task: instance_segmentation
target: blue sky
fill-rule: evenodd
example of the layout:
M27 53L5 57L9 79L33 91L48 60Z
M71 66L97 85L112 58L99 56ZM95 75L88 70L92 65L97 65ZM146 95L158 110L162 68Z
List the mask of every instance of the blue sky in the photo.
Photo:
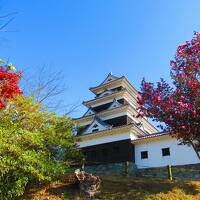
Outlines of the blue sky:
M200 0L170 0L166 1L153 0L149 1L123 0L36 0L0 0L1 13L4 14L12 12L18 12L14 21L10 23L8 28L11 32L1 33L0 42L0 56L6 60L9 58L18 69L28 70L30 75L36 70L44 65L49 69L62 72L67 89L62 97L66 105L69 104L81 104L82 100L87 100L93 98L93 94L89 91L89 87L98 85L106 76L110 72L117 76L125 75L138 90L142 77L146 77L147 80L157 82L161 76L170 81L169 74L170 67L169 62L173 57L177 46L186 40L191 39L194 30L200 31ZM85 110L82 105L72 115L73 117L80 116Z

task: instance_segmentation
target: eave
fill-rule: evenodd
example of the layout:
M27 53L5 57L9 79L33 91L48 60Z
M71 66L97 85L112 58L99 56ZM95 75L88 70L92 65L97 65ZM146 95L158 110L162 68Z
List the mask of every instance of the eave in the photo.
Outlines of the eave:
M144 136L138 138L134 140L132 140L132 143L135 144L140 144L148 142L157 141L165 139L170 138L170 133L168 132L160 132L162 133L157 133Z
M108 82L104 84L100 84L100 85L94 87L90 87L89 90L95 94L97 94L101 92L99 91L103 91L109 88L110 87L120 84L125 77L123 76L119 78L118 79Z
M100 117L102 117L112 115L117 113L124 112L128 111L128 107L129 109L130 105L122 105L124 106L117 107L109 110L105 110L100 112L99 113L87 116L85 116L78 118L74 119L75 123L79 124L82 123L90 121L92 121L95 116Z
M95 132L93 133L89 133L84 135L78 136L76 136L76 140L79 142L87 140L99 138L112 135L116 135L129 132L130 133L132 133L137 136L140 136L144 134L144 132L142 131L137 127L133 124L130 124L128 125L117 127L110 129L102 131Z
M138 92L127 79L125 76L123 76L117 79L104 84L100 84L100 85L95 87L91 87L90 90L91 91L95 94L98 94L104 91L104 90L113 88L119 86L126 86L129 91L130 89L130 92L132 92L137 96L138 96Z
M89 107L96 104L105 102L110 100L114 100L112 99L122 96L127 92L126 89L123 89L123 90L116 92L115 92L112 94L105 96L101 97L86 101L82 102L84 103L82 104L86 106Z
M102 118L103 117L114 115L120 113L125 112L129 113L130 116L136 116L138 113L132 106L128 105L123 105L123 106L115 108L109 110L105 110L100 112L95 115L95 114L78 118L74 119L75 123L79 126L81 124L90 124L93 120L95 116ZM145 127L146 127L153 133L158 131L149 121L144 118L138 118L138 121L141 121Z

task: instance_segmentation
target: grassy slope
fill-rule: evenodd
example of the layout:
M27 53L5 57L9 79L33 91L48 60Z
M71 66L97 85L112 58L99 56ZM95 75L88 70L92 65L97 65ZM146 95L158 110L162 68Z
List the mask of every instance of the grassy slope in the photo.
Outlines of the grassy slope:
M102 177L102 199L107 200L111 199L116 200L194 200L200 200L200 182L184 181L176 181L170 182L166 180L144 179L140 179L113 177ZM68 184L64 183L55 182L47 188L48 187L42 187L35 189L31 190L22 200L59 200L64 199L81 200L78 194L77 186L72 186ZM63 198L64 195L67 198Z

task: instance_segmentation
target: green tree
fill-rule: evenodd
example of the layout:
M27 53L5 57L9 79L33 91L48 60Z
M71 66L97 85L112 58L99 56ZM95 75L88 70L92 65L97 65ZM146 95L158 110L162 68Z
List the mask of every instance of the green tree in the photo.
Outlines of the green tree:
M29 97L17 96L13 99L8 101L6 107L0 111L0 199L14 199L23 194L27 185L33 182L41 182L50 181L68 172L71 161L72 162L81 160L82 155L76 146L72 132L73 122L69 117L65 116L58 117L55 113L48 112L46 108Z

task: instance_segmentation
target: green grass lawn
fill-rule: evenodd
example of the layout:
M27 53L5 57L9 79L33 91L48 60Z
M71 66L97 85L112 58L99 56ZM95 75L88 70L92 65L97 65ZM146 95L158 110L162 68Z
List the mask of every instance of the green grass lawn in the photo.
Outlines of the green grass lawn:
M168 200L200 200L200 181L173 181L171 182L167 180L143 179L136 178L113 177L102 177L101 195L100 199L107 200ZM32 189L21 199L26 200L60 200L64 199L75 200L79 200L83 199L79 196L79 192L76 186L68 184L70 183L55 182L49 186L45 186L33 189Z

